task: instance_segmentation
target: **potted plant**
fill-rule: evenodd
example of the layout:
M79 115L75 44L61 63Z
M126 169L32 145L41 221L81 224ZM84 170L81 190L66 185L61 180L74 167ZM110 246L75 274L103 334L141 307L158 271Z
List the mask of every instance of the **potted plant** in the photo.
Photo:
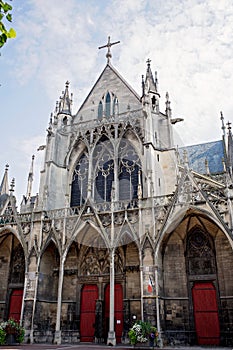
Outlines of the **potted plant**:
M151 326L149 332L149 343L150 347L154 347L157 343L158 333L157 328L155 326Z
M129 331L128 333L130 340L131 345L135 345L134 346L138 343L146 343L148 340L148 335L150 331L151 327L150 323L139 320L140 321L136 321Z
M9 319L8 321L1 322L0 325L0 345L8 344L9 345L16 343L22 343L24 339L24 336L25 332L23 327L17 322L13 319Z

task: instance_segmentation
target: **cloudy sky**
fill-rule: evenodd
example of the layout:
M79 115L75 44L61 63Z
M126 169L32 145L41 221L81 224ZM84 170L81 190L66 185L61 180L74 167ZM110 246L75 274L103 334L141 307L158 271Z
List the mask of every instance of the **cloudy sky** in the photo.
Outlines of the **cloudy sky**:
M165 93L169 92L173 117L183 117L185 122L176 124L176 131L180 144L188 145L221 139L220 111L222 111L226 122L233 120L233 0L64 0L13 0L13 26L17 33L17 38L11 40L1 49L0 66L1 137L0 142L0 178L4 172L5 164L9 164L9 178L16 177L16 194L20 201L26 191L27 179L32 154L36 156L35 182L33 188L34 193L38 192L38 180L42 159L42 152L38 152L36 148L45 143L46 131L50 115L54 110L56 102L64 89L66 80L70 81L70 89L74 96L73 114L76 112L105 66L106 62L106 50L98 50L99 46L106 44L109 34L112 41L122 41L117 45L112 47L112 64L141 96L141 76L146 71L146 60L150 57L152 71L158 71L159 91L161 95L160 110L165 111Z

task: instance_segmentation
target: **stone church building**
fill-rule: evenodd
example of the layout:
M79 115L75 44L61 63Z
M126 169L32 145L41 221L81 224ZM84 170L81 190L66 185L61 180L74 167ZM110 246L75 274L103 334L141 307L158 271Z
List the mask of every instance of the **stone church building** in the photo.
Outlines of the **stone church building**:
M146 64L146 74L142 78L142 91L139 96L111 63L110 38L107 44L107 64L76 114L72 112L72 99L68 81L51 117L47 130L44 161L40 176L40 187L37 196L32 195L32 187L34 160L33 156L28 178L27 191L18 210L14 193L14 179L8 187L8 165L3 176L0 193L0 321L12 317L21 322L26 331L25 342L44 342L63 343L94 342L111 344L128 343L128 331L134 321L142 319L158 327L160 347L167 344L233 345L233 201L233 185L232 181L233 143L230 123L226 124L222 115L219 123L222 127L219 140L179 149L174 145L173 134L174 124L182 120L172 117L168 93L162 105L158 88L157 75L152 73L150 59Z

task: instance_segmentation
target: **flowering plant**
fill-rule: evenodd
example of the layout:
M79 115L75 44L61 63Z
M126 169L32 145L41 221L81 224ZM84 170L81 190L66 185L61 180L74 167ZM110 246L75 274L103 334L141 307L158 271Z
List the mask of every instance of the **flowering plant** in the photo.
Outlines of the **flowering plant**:
M149 335L149 339L152 341L156 341L158 336L158 332L156 327L152 326L151 325Z
M152 340L156 339L158 335L156 327L150 325L152 324L140 320L136 322L129 331L128 336L129 334L130 342L133 346L134 345L138 343L143 343L148 341L148 337Z
M20 324L13 319L9 319L8 321L2 322L0 324L0 345L2 345L6 343L6 336L9 334L14 334L17 342L19 343L23 342L25 333L24 328L20 326Z

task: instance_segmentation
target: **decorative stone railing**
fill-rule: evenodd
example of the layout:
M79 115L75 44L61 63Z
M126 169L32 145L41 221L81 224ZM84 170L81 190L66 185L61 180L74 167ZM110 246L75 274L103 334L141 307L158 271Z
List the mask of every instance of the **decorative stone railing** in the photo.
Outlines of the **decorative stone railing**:
M7 225L17 224L17 220L20 223L29 223L35 220L52 220L79 215L82 213L84 215L90 215L91 211L91 206L82 207L84 206L80 206L78 207L71 207L58 209L47 211L34 210L32 213L28 213L18 214L16 219L13 213L3 214L0 218L0 227ZM141 199L143 200L134 199L130 201L102 202L104 203L94 203L94 210L99 214L124 211L129 210L148 209L154 207L158 207L168 205L171 200L172 195L167 195L153 198Z
M132 110L128 109L126 112L113 115L106 117L104 116L101 118L92 119L88 121L88 120L83 121L79 119L79 121L77 124L73 124L72 127L72 131L88 130L103 125L108 125L108 124L124 122L129 120L132 125L132 121L135 121L142 116L142 108L134 110ZM66 128L66 126L63 127Z

